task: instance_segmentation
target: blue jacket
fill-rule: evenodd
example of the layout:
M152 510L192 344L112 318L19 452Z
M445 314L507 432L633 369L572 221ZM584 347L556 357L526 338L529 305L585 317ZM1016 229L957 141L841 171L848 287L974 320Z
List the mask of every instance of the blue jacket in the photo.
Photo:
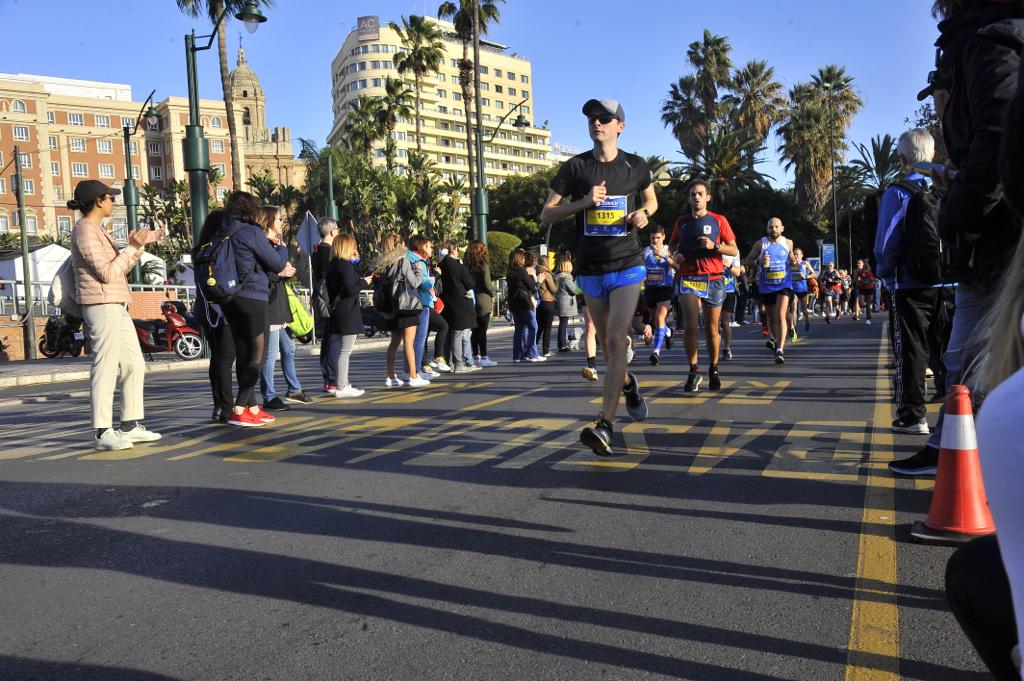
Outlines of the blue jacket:
M429 275L429 267L427 261L413 251L408 251L406 256L413 266L418 268L423 277L422 283L419 289L420 302L427 308L432 308L434 304L434 294L433 290L434 286L433 280Z
M283 269L287 261L287 249L282 246L276 247L272 245L263 231L256 225L240 222L236 217L232 217L224 228L231 229L241 225L232 238L235 246L235 261L238 274L246 277L237 297L264 301L268 301L270 285L267 273L278 273Z
M931 286L916 281L911 278L901 260L904 239L903 222L911 193L899 186L890 186L882 195L874 246L874 253L876 264L875 273L890 291L898 289L928 288ZM930 186L930 181L918 172L910 172L905 178L919 183L923 182Z

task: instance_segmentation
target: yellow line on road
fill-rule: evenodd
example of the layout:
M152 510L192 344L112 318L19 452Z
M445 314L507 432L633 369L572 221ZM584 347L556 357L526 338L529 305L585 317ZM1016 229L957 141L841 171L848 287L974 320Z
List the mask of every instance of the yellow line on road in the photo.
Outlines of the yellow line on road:
M867 463L867 479L861 532L859 540L856 584L851 619L845 681L899 681L899 616L897 602L897 562L895 537L894 480L886 469L886 462L893 454L893 437L887 430L891 415L886 367L888 334L883 324L877 363L876 391L870 452Z

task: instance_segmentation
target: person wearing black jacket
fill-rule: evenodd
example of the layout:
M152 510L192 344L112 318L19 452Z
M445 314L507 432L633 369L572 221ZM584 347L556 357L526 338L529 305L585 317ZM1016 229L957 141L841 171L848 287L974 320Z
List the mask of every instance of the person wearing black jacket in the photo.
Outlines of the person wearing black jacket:
M332 309L329 322L330 333L338 338L339 353L335 374L337 378L337 387L333 395L340 398L359 397L366 392L352 385L349 379L349 364L357 336L363 331L363 327L359 299L362 281L353 260L359 257L355 238L349 234L340 234L334 238L331 247L332 259L326 271L328 295Z
M935 185L944 192L937 226L944 241L951 244L952 272L958 284L955 296L956 311L943 361L946 372L945 389L960 382L966 356L984 314L988 311L1021 233L1022 222L1006 200L999 172L999 156L1011 102L1017 90L1021 51L1024 46L1024 4L1019 0L938 0L935 4L936 14L941 17L937 70L929 77L929 85L917 96L922 99L932 94L942 125L943 139L955 174L940 172L931 174ZM923 448L900 463L905 470L928 469L937 465L945 409Z
M466 373L474 370L464 352L469 340L470 331L476 327L476 315L473 296L474 279L466 267L458 258L458 246L453 240L446 244L448 254L440 261L442 287L441 298L444 303L444 315L451 329L450 338L453 373Z
M338 336L330 332L327 319L322 319L318 315L315 319L317 332L321 339L320 356L320 364L325 392L332 393L337 389L337 377L335 373L340 349L337 342ZM311 261L313 275L313 292L317 291L321 280L327 271L332 259L332 242L339 232L338 224L333 218L323 217L317 223L318 231L322 240L315 246Z
M202 327L204 338L210 344L211 354L208 375L210 381L214 405L212 420L219 423L226 423L232 410L234 395L232 369L235 359L235 346L229 327L220 306L208 303L203 295L202 287L197 286L194 313ZM225 224L225 211L217 209L209 213L201 228L197 244L207 244ZM193 251L193 261L199 250L198 246Z
M474 280L473 290L475 295L476 326L471 333L471 349L475 366L486 367L496 366L497 362L489 359L487 347L487 332L491 315L494 308L494 287L491 278L489 253L486 245L481 240L474 240L469 245L465 254L465 264Z
M293 320L284 279L290 278L268 273L267 277L269 282L267 350L260 377L260 385L263 398L263 408L268 411L285 411L290 408L276 392L274 374L275 366L280 352L282 369L288 389L284 399L293 402L308 403L312 401L302 390L295 368L295 345L286 328ZM282 240L282 208L275 206L261 206L257 218L273 247L287 256L287 247Z
M534 292L536 284L525 268L526 252L522 249L516 249L510 256L509 268L507 276L507 304L512 316L514 326L513 345L513 362L534 361L530 353L531 349L527 344L527 332L535 305Z

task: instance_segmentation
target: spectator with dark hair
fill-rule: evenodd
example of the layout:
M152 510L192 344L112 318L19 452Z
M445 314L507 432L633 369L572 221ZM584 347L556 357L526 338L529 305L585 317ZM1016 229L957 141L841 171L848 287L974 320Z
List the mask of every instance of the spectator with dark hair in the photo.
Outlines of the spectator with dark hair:
M475 365L483 367L497 366L497 362L489 359L487 345L487 332L491 315L494 307L494 288L491 278L489 253L486 245L481 240L474 240L468 246L465 256L465 264L474 280L476 326L471 333L471 348Z
M474 279L465 266L458 258L458 245L452 240L446 244L447 253L440 263L442 285L441 290L441 297L444 303L444 314L451 330L450 337L452 371L456 373L466 373L475 369L465 354L465 347L469 338L470 330L476 327L476 315L472 292L474 284Z
M234 342L226 319L220 306L205 300L202 286L196 286L196 300L194 311L202 326L204 337L210 346L211 355L208 372L214 403L212 421L226 424L233 408L234 396L232 369L235 359L235 351ZM200 246L210 242L223 227L225 222L225 212L219 208L209 213L201 228L193 253L194 260Z
M318 324L317 328L321 336L320 363L325 392L332 393L338 389L336 371L340 348L338 344L338 335L330 330L327 325L330 320L317 317L315 320ZM332 259L332 242L339 233L339 228L337 223L333 218L323 217L316 222L321 241L315 246L311 261L313 277L313 291L317 291L321 280L325 275Z

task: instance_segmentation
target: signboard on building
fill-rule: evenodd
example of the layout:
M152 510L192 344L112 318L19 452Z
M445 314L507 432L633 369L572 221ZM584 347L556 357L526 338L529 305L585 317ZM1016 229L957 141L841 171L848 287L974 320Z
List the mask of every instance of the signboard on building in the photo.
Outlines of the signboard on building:
M365 16L357 18L357 36L359 41L379 40L379 18L376 16Z

